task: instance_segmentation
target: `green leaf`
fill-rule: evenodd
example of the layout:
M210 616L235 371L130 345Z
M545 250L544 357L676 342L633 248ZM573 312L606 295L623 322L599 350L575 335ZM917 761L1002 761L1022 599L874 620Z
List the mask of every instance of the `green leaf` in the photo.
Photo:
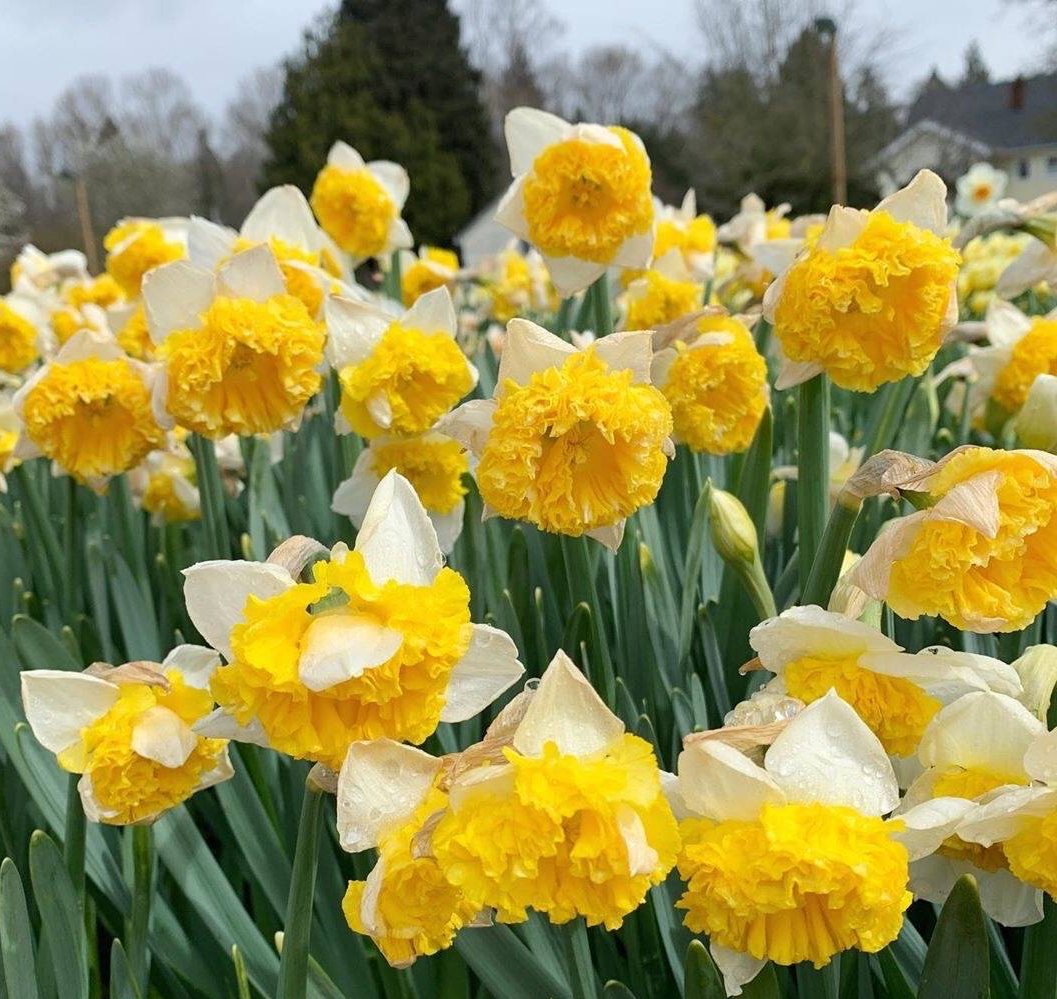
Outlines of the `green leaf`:
M683 585L679 625L679 663L683 662L689 656L697 607L697 598L701 567L707 535L707 530L713 485L709 478L705 483L697 499L692 517L683 574Z
M117 552L112 553L110 582L114 605L124 642L125 654L128 661L145 660L155 662L161 661L162 651L153 601L148 590L136 581L124 558Z
M81 670L84 664L76 660L68 646L49 630L38 622L24 615L18 615L12 620L11 637L24 668L29 669L50 669Z
M926 956L917 999L986 999L989 995L989 954L985 923L976 881L967 873L957 880L941 911Z
M560 999L571 999L571 994L566 983L555 978L518 939L509 927L499 924L489 927L476 928L459 933L454 946L491 993L504 999L540 999L545 996Z
M0 953L8 999L38 999L33 936L27 910L25 895L20 875L13 861L6 857L0 865Z
M616 981L608 981L605 986L603 992L604 999L636 999L635 995L627 986L620 982Z
M142 994L137 986L128 958L120 940L115 939L112 945L110 959L110 999L142 999Z
M31 836L29 855L34 896L41 917L42 929L48 943L58 994L64 999L87 999L89 992L87 950L82 910L61 854L52 839L40 829Z
M679 893L680 885L677 873L672 873L665 882L653 888L649 894L649 901L652 908L664 950L667 956L680 996L685 995L685 973L682 961L692 939L690 932L682 924L678 911L674 907L674 903Z
M688 947L685 964L685 999L725 999L726 995L721 975L705 945L700 940L693 940Z
M1044 898L1044 919L1026 928L1020 970L1019 999L1053 999L1057 993L1057 906L1047 894Z
M780 991L774 965L769 962L757 975L753 980L743 986L742 996L746 999L779 999Z

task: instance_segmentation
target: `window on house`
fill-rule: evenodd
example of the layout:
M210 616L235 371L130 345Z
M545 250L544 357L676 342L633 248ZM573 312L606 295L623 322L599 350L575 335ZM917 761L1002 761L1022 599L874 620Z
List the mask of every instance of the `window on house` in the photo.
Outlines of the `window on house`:
M1030 176L1030 160L1025 158L1018 161L1018 176L1022 178L1026 178Z
M1051 174L1057 173L1057 155L1052 155L1047 157L1047 172Z

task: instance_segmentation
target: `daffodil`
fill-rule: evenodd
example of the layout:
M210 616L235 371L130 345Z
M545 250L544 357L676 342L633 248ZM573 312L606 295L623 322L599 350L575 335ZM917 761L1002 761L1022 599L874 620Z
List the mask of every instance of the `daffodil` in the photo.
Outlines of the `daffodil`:
M899 933L910 900L908 861L933 849L950 820L928 809L907 814L899 824L882 819L900 802L896 776L882 746L851 707L832 690L784 723L764 754L762 766L722 739L691 737L679 760L675 798L686 816L680 824L682 843L678 869L688 888L676 905L686 911L685 922L692 931L708 934L714 959L722 972L728 995L739 995L768 960L786 966L806 960L821 968L837 953L852 946L871 954L889 944Z
M1026 800L1046 799L1030 786L1032 778L1025 761L1030 747L1045 733L1045 726L1016 700L995 692L975 692L955 700L936 715L923 736L918 754L924 772L910 785L899 812L912 808L942 810L957 818L934 853L913 863L911 870L911 888L919 898L942 904L958 877L969 872L976 878L985 911L1004 926L1023 926L1042 918L1042 893L1018 877L995 834L995 820ZM1031 843L1029 851L1044 844L1043 837Z
M1057 538L1057 458L1040 451L999 451L981 447L961 447L904 486L927 494L927 508L889 522L850 574L851 581L875 599L885 600L898 615L913 620L923 615L938 615L962 630L983 632L1019 630L1027 626L1057 593L1057 566L1052 555Z
M674 439L694 450L720 455L745 450L752 441L768 403L767 365L757 350L749 329L739 318L727 315L722 309L709 309L658 329L654 335L655 354L651 368L652 379L671 405L674 423Z
M734 245L744 256L751 256L753 248L762 241L789 238L792 222L787 217L791 207L787 202L768 210L763 200L753 192L742 197L738 213L718 228L717 237L720 242Z
M650 384L651 333L625 332L604 337L581 350L527 320L515 319L508 326L493 399L469 401L439 422L437 429L461 441L478 460L474 474L488 515L528 521L543 530L572 536L589 535L614 550L619 546L626 518L656 498L671 452L672 413L663 395Z
M851 706L892 756L914 755L925 728L943 705L973 690L998 689L1007 694L1020 694L1021 684L1014 668L988 657L959 653L937 647L913 656L875 628L816 606L793 607L753 628L748 639L764 668L776 674L775 689L810 705L832 689Z
M834 206L817 242L805 246L798 257L768 289L764 299L764 316L772 322L786 361L777 385L785 389L824 372L840 387L873 392L879 385L923 372L958 319L956 285L959 256L943 235L946 225L946 188L931 171L921 171L910 184L867 211Z
M119 221L104 237L104 246L107 251L106 269L130 300L140 297L144 275L152 269L184 257L187 250L187 218L126 218Z
M999 408L998 412L1005 418L1015 415L1023 406L1036 379L1041 375L1057 375L1057 308L1045 316L1027 316L1012 304L996 298L988 307L984 322L990 346L975 351L970 355L978 377L971 387L970 406L979 411L990 399Z
M1057 452L1057 375L1040 374L1033 382L1026 399L1014 421L1014 427L1018 442L1024 446L1053 453Z
M588 924L617 929L625 917L642 903L649 888L661 882L673 866L679 844L676 823L662 790L661 774L649 743L629 733L561 650L548 667L499 759L459 774L451 784L447 810L433 829L429 846L449 883L460 890L471 911L493 907L500 922L524 922L529 908L545 914L556 924L582 916Z
M450 553L462 529L465 508L463 476L470 471L465 449L456 441L442 434L428 431L421 435L404 438L373 438L358 457L350 476L337 487L331 505L332 511L349 516L355 527L360 528L372 497L382 478L393 469L410 482L435 527L442 552Z
M155 359L155 345L151 335L144 304L141 300L134 303L127 303L113 307L107 313L108 325L118 343L128 355L138 360L150 361Z
M446 877L435 857L424 853L418 845L427 824L447 808L448 796L444 788L444 761L409 746L386 739L352 743L343 762L337 784L337 826L342 847L351 852L377 848L379 860L365 881L350 881L341 906L352 931L371 936L388 962L395 967L407 967L417 958L449 947L460 928L479 922L479 910Z
M714 222L708 214L697 214L696 195L693 189L688 189L679 208L663 204L655 199L655 231L653 257L656 262L673 249L678 251L685 266L697 281L709 281L713 275L715 250L717 242L717 230Z
M0 390L0 493L5 493L7 489L6 474L20 461L16 456L16 451L22 431L22 426L14 408L11 394Z
M487 258L478 266L477 275L488 298L491 317L503 325L513 318L535 311L543 311L557 307L557 297L542 256L533 248L524 253L520 251L517 239L513 241L497 255Z
M87 259L81 251L69 249L47 255L32 244L26 244L18 253L11 266L10 275L12 288L30 294L56 288L65 279L84 279L88 277Z
M201 518L200 494L195 482L195 466L191 454L182 442L173 441L170 447L150 452L142 463L128 472L130 488L143 509L151 515L152 521L157 524L192 521Z
M167 409L180 425L213 439L232 434L260 434L297 426L306 403L318 390L321 379L318 368L323 357L324 331L299 299L288 293L279 265L270 247L261 245L234 255L216 273L189 261L179 261L154 269L143 282L146 314L159 359L164 363L168 384Z
M673 248L631 282L623 296L624 327L630 329L653 329L676 320L700 309L703 300L704 288L689 272L678 249Z
M982 315L995 296L995 290L1001 276L1033 239L1025 233L995 232L973 238L961 248L962 262L957 283L959 300L963 307L967 306L973 315Z
M1004 171L995 169L990 163L979 162L972 165L966 174L959 177L956 182L956 210L962 215L971 217L988 208L1003 196L1008 182L1008 176Z
M312 565L312 582L297 582L301 567L324 548L312 542L293 569L273 562L216 561L200 563L186 570L185 596L191 621L227 662L212 677L212 691L221 709L205 731L261 742L290 755L339 768L351 742L382 737L419 743L432 734L440 721L458 722L474 715L522 675L515 647L504 631L470 623L468 586L459 574L444 566L436 533L411 485L394 471L383 477L364 516L353 551L340 543Z
M41 355L41 327L44 321L44 317L36 301L29 296L16 292L0 297L0 371L15 375L22 373Z
M507 113L505 131L514 180L497 209L496 219L517 236L528 241L540 251L559 295L568 296L587 287L610 267L645 268L653 253L654 207L650 191L651 173L649 158L639 137L625 128L592 124L571 124L550 113L521 106Z
M383 306L341 297L329 298L325 310L329 334L327 358L338 374L343 392L336 426L341 433L353 431L368 439L383 435L408 436L421 434L428 430L476 385L478 373L456 344L457 319L448 287L440 287L419 297L410 309L395 317Z
M401 251L398 255L401 279L401 297L405 307L410 307L422 295L442 286L451 287L458 274L459 268L458 256L454 251L433 246L422 246L417 255L406 250Z
M1042 285L1052 289L1057 288L1057 247L1036 238L1030 238L1019 253L1006 267L1001 273L995 286L995 294L1005 298L1012 298L1031 288Z
M86 816L92 821L120 825L150 822L197 791L232 777L226 740L198 736L192 727L212 710L213 700L208 690L210 676L220 661L213 650L185 644L173 650L162 663L134 662L116 668L98 662L81 673L61 670L31 670L21 673L22 699L27 719L37 740L56 756L62 769L82 775L78 787Z
M320 319L325 296L332 293L353 294L355 290L348 283L341 253L330 238L320 229L303 194L291 184L269 189L253 206L238 232L199 218L191 218L188 229L188 256L191 262L214 272L235 254L263 244L271 250L281 270L287 293L301 301L313 318Z
M43 455L55 462L62 471L94 489L103 490L109 478L136 466L152 450L162 445L166 420L158 402L162 386L157 369L127 357L113 341L84 330L71 338L49 362L37 370L17 392L12 403L24 430L17 455L21 460Z
M407 172L400 165L387 161L365 162L357 151L344 142L338 141L330 148L326 164L316 178L311 195L311 206L322 227L341 249L350 255L355 266L369 257L383 258L395 250L413 246L411 234L401 215L410 187Z

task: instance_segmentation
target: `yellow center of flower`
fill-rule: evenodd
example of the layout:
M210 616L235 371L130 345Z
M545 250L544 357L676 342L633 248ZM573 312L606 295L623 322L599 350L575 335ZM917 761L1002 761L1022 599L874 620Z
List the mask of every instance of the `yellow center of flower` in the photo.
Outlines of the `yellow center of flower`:
M685 282L670 278L654 269L642 273L639 280L645 282L645 287L628 299L628 313L625 326L629 329L638 330L652 329L688 314L700 308L704 290L702 285L692 281Z
M392 442L372 448L372 467L376 475L382 479L392 468L409 481L427 511L439 514L447 514L453 511L467 491L462 478L469 470L469 463L464 450L458 442L438 436L427 438L414 438Z
M185 256L187 252L181 243L168 240L159 224L147 221L134 221L116 227L109 232L103 241L108 253L106 268L128 299L137 298L140 294L143 275L151 269Z
M379 844L379 856L384 872L373 918L374 928L385 931L372 937L389 963L397 967L406 966L420 956L430 955L451 945L457 931L476 916L478 911L444 875L436 860L431 857L413 858L411 852L412 842L428 818L446 806L447 796L434 787L409 821L384 835ZM360 934L371 934L362 917L362 904L366 883L362 881L351 881L341 904L349 927Z
M149 452L163 444L164 434L153 416L150 392L138 371L124 359L106 360L90 358L66 364L53 364L26 396L23 415L26 433L42 452L80 482L88 483L120 473L140 463Z
M1030 329L1013 347L1010 359L1000 372L996 380L992 394L994 399L1010 413L1016 412L1023 405L1036 378L1041 374L1057 375L1057 319L1034 318Z
M37 334L34 325L0 299L0 370L13 374L20 373L37 358Z
M677 826L661 790L659 772L650 745L640 738L625 734L604 751L583 759L562 754L549 742L539 758L524 757L511 749L504 750L512 769L502 787L473 792L438 824L432 839L434 852L447 877L475 907L493 906L502 922L525 921L528 907L544 912L553 923L564 923L580 915L591 925L603 924L612 931L642 902L648 889L663 880L674 863L679 844Z
M630 370L612 371L592 348L570 356L561 366L534 373L526 386L507 381L493 417L493 425L475 475L484 500L504 517L528 521L547 531L577 536L597 528L612 525L655 499L668 462L661 448L673 429L670 409L662 394L651 385L633 384Z
M920 529L907 555L892 564L887 599L896 614L914 620L922 614L939 615L960 630L1018 630L1027 626L1057 592L1057 564L1053 556L1057 542L1057 518L1053 517L1057 496L1057 479L1026 455L975 447L953 457L933 480L929 490L938 499L965 478L995 469L1003 474L998 490L1000 517L998 534L992 539L968 526L950 521L929 521Z
M87 326L86 322L79 311L71 307L65 307L52 312L49 318L50 325L60 345L64 344L76 333Z
M787 356L794 361L820 363L836 384L853 390L872 391L884 383L923 373L942 343L945 321L960 258L947 240L907 222L897 222L886 212L872 212L864 228L851 244L832 252L817 246L790 268L777 306L775 331Z
M554 257L573 257L598 263L609 263L623 244L631 237L649 232L653 219L650 163L639 142L627 129L615 127L609 130L621 141L619 145L574 138L551 144L537 157L522 189L525 218L531 240L543 254Z
M1024 774L1007 774L984 768L965 768L950 766L937 775L932 786L932 797L948 796L974 800L1001 786L1013 784L1022 785L1026 783ZM989 847L963 840L956 835L946 838L937 851L954 860L968 862L984 871L995 871L1007 868L1008 864L1001 844L995 844Z
M135 310L132 315L118 333L117 338L119 344L126 353L137 359L147 361L153 358L155 351L155 346L151 337L146 317L144 306L140 304Z
M322 358L324 332L298 299L284 293L261 303L242 298L217 297L202 315L200 327L173 332L158 349L168 370L168 409L181 425L215 440L232 433L243 435L271 433L293 423L321 384L316 368Z
M453 279L459 265L458 256L452 251L428 246L425 251L425 259L415 259L401 275L401 294L404 305L410 307L421 295L447 284Z
M92 304L102 308L106 308L117 304L124 300L125 296L117 281L109 274L103 274L95 278L70 286L63 295L64 299L75 308L79 308L86 304Z
M678 355L669 369L662 391L671 405L676 436L693 450L721 455L744 450L752 441L768 402L766 362L756 349L752 336L743 324L731 317L712 317L699 320L697 331L723 333L725 342L699 343L689 348L681 341L676 344Z
M212 690L217 702L244 724L256 717L264 728L271 746L280 752L339 768L351 741L382 738L419 743L432 734L438 724L450 673L470 644L469 593L462 576L448 568L441 569L430 586L416 586L389 581L380 588L373 583L359 553L350 552L343 563L321 562L314 566L314 582L299 584L266 601L251 597L231 637L234 660L213 675ZM353 615L403 635L402 644L386 662L366 669L359 675L319 691L307 689L299 677L300 658L310 642L309 628L322 614ZM313 613L312 606L328 596L343 602Z
M411 435L425 432L472 388L473 379L465 358L453 338L444 331L429 332L392 323L368 358L360 363L347 366L339 373L343 391L341 410L353 431L368 439L387 431L394 434ZM379 404L392 412L389 427L382 427L375 419Z
M1026 820L1023 827L1013 836L1001 844L1012 874L1019 880L1045 891L1057 901L1057 811L1040 818L1033 817Z
M972 198L977 203L982 203L986 202L991 198L993 190L992 186L988 183L978 183L972 192Z
M147 819L186 800L198 786L204 776L217 767L226 740L199 738L184 764L177 767L169 767L137 754L132 748L133 731L149 710L160 707L173 712L189 727L211 711L213 704L209 692L188 686L176 669L166 673L171 689L139 683L122 683L118 699L106 714L82 730L79 742L59 755L59 763L65 770L89 775L95 799L106 811L116 813L105 818L108 823L123 825Z
M170 523L191 521L199 519L201 515L200 507L193 506L177 486L177 479L181 476L189 481L193 478L194 470L193 462L185 461L177 463L177 466L154 472L150 475L141 500L143 509Z
M870 953L878 951L897 937L912 896L908 890L908 857L906 849L891 837L898 825L861 814L850 808L814 804L764 805L757 820L713 822L705 819L688 819L679 826L684 841L678 867L688 889L676 905L686 910L685 925L695 932L708 934L713 943L786 966L806 960L821 968L838 952L852 947Z
M791 234L791 221L786 215L779 216L776 211L771 209L766 214L765 239L769 240L784 239L790 238Z
M881 742L888 754L900 756L912 755L916 750L922 734L942 704L909 680L877 673L858 665L856 656L834 659L807 656L787 664L783 674L789 694L807 703L815 701L833 688L841 698L852 706L860 717Z
M368 169L345 170L328 163L317 176L311 195L311 206L322 227L341 249L359 258L378 256L388 247L390 229L397 216L397 206L387 190Z

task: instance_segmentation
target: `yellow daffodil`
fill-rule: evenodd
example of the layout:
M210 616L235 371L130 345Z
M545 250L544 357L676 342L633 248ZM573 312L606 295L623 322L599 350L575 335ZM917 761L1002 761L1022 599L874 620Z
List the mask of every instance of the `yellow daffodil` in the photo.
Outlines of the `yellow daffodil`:
M129 356L144 361L155 360L155 345L151 337L145 306L142 300L135 303L128 303L110 308L107 315L109 327L118 343Z
M342 297L329 298L325 309L329 335L327 358L338 374L343 392L336 427L341 434L353 431L369 439L383 435L412 436L426 432L477 384L477 371L456 344L457 318L448 287L440 287L419 297L411 308L396 317L383 305L362 302Z
M400 165L387 161L365 162L358 152L346 143L338 141L330 148L326 164L316 178L311 195L311 207L324 230L340 248L351 256L354 266L370 257L383 258L395 250L413 246L411 234L401 215L410 187L407 172Z
M422 246L417 255L405 249L398 254L400 264L401 286L401 297L405 307L410 307L421 295L443 286L451 288L458 274L459 268L458 256L454 251L430 246Z
M41 355L41 328L44 318L36 301L29 296L16 292L0 297L0 371L15 375L22 373Z
M318 368L323 356L324 332L299 299L289 294L276 258L269 247L261 245L236 254L215 273L189 261L179 261L154 269L143 282L146 314L157 353L167 372L168 391L166 406L179 425L214 439L231 434L260 434L297 426L306 403L318 390L321 379Z
M536 311L557 309L557 297L541 254L533 248L522 254L517 240L513 240L503 251L482 261L477 270L478 277L487 296L491 316L498 322L504 324L513 318Z
M880 202L871 212L834 206L818 241L808 246L768 289L764 299L764 314L773 324L786 361L776 386L784 389L824 372L840 387L871 392L884 383L923 373L959 316L955 283L960 256L943 236L946 225L946 187L931 171L921 171L908 186Z
M963 307L967 306L973 315L982 315L995 296L995 289L1000 277L1033 239L1025 233L1013 233L995 232L973 238L961 248L962 263L957 282L959 300Z
M776 674L773 688L810 705L832 689L855 710L891 756L913 755L928 724L943 705L971 691L993 689L1014 695L1021 693L1021 684L1013 667L987 657L955 652L938 647L913 655L870 626L815 606L793 607L753 628L748 639L764 668Z
M689 272L678 249L671 249L648 269L641 272L628 286L622 298L624 314L623 326L628 329L653 329L699 310L703 301L704 288Z
M784 203L768 210L763 200L753 192L742 197L738 213L717 229L717 237L720 242L734 245L744 256L751 256L752 249L758 244L766 240L789 238L792 223L787 217L791 205Z
M709 281L713 275L717 232L715 224L710 215L697 213L695 191L688 189L679 208L663 204L655 198L655 235L653 257L656 262L673 249L679 252L685 266L696 281Z
M541 252L558 293L567 297L587 287L610 267L645 268L653 253L654 206L650 192L651 172L649 159L641 140L628 129L591 124L571 124L550 113L521 106L508 113L504 127L514 180L497 209L496 219L517 236L530 242Z
M1038 451L998 451L987 448L968 446L959 448L906 486L927 494L928 508L890 522L850 573L850 580L873 598L886 601L896 614L913 620L923 615L938 615L962 630L983 632L1019 630L1027 626L1057 593L1057 566L1052 555L1057 538L1057 457Z
M458 722L474 715L522 675L515 647L506 634L487 625L470 625L468 586L459 574L444 566L435 531L411 485L394 471L383 477L365 514L352 552L340 544L312 566L312 582L295 581L305 561L326 550L314 542L293 572L277 562L206 561L186 569L185 597L191 621L227 662L213 675L212 690L221 709L204 731L262 743L299 758L315 760L337 770L351 742L382 737L419 743L432 734L440 721Z
M493 907L500 922L524 922L529 908L544 913L555 924L583 916L588 924L617 929L625 917L642 903L649 888L663 881L674 863L679 844L676 823L662 790L661 774L649 743L628 733L565 654L559 651L545 672L499 761L467 771L452 781L447 810L433 830L430 847L448 881L460 890L471 911Z
M162 385L157 368L128 358L113 341L84 330L71 338L49 362L35 372L14 396L14 409L25 430L17 456L23 459L43 455L54 461L63 472L100 491L111 477L132 468L163 443L166 419L158 401Z
M882 820L900 802L896 778L883 747L850 706L831 690L787 722L766 751L762 767L723 739L691 737L679 760L675 800L686 817L681 823L682 849L677 867L688 888L676 906L686 910L686 926L709 936L712 954L724 976L728 995L739 995L769 959L784 966L807 960L822 968L841 950L853 947L872 954L897 937L910 901L908 861L934 847L936 837L931 816L914 813L898 824Z
M26 244L19 252L11 266L10 276L12 288L30 294L56 289L61 282L68 279L83 280L88 278L87 259L81 251L69 249L47 255L32 244Z
M627 516L656 498L671 452L672 413L663 395L650 384L651 333L629 332L607 335L581 350L527 320L516 319L509 322L493 399L469 401L439 422L437 429L461 441L478 460L474 474L486 508L485 514L527 521L546 531L574 536L589 535L613 550L619 546Z
M1014 421L1014 427L1018 442L1025 447L1053 453L1057 452L1057 375L1041 374L1035 378L1027 397Z
M86 816L92 821L118 825L149 823L196 792L232 777L226 740L199 736L192 727L212 710L213 700L208 690L210 676L220 661L213 650L185 644L172 651L163 663L137 662L114 668L98 662L81 673L58 670L32 670L21 673L23 706L32 731L41 744L56 755L61 768L82 775L78 788Z
M104 246L107 251L106 269L130 300L140 297L144 275L152 269L184 257L187 251L187 218L126 218L119 221L104 237Z
M924 770L910 786L898 814L913 808L919 815L930 808L934 814L946 813L950 821L934 854L915 861L911 869L911 888L917 897L942 904L959 876L969 872L976 878L985 912L1005 926L1022 926L1039 921L1043 914L1041 892L1020 878L998 841L1003 821L1016 826L1015 813L1027 803L1027 814L1053 796L1029 787L1033 775L1027 765L1029 748L1045 734L1045 726L1019 702L998 692L975 692L954 701L937 714L922 737L918 758ZM1033 839L1028 851L1046 847L1044 838Z
M961 215L970 217L990 207L1004 195L1008 180L1008 176L1004 171L998 170L986 162L979 162L972 165L966 174L959 177L956 182L956 209Z
M11 394L0 390L0 494L7 492L6 474L19 462L16 452L22 431L22 426L14 408Z
M195 465L185 444L174 441L170 447L163 450L152 451L140 465L128 472L130 488L143 509L150 514L153 522L159 524L192 521L201 518L200 492L195 484Z
M723 309L710 309L659 329L654 335L655 354L651 369L652 379L671 405L674 423L674 440L688 445L692 450L721 455L745 450L752 441L769 400L766 363L757 350L751 332L739 318L726 315Z
M436 531L442 552L450 553L462 529L465 507L464 497L467 491L462 478L470 469L464 448L458 442L442 434L429 431L424 434L405 438L378 437L372 440L360 454L349 477L336 488L331 505L332 511L349 516L355 527L360 528L372 497L382 478L393 469L409 481L423 505Z

